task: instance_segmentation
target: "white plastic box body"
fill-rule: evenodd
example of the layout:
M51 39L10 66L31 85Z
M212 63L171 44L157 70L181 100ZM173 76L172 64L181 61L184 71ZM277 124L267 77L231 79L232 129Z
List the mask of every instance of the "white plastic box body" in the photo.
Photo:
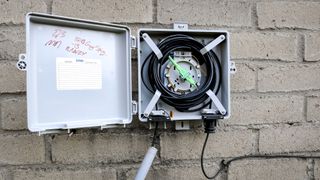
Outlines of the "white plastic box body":
M29 13L26 17L26 55L25 59L27 66L27 83L28 127L31 132L39 132L57 129L68 129L88 127L93 127L128 124L132 122L131 65L131 44L130 29L124 26L71 18L35 13Z
M141 79L141 67L146 57L153 51L149 46L141 37L143 33L147 33L152 40L156 44L164 38L170 35L177 34L183 34L188 35L192 37L196 40L204 44L208 44L216 38L221 35L225 35L225 40L216 46L213 50L219 58L221 64L222 74L221 88L217 95L218 98L226 110L226 115L225 113L224 118L229 118L231 114L230 101L230 55L229 34L227 31L203 30L193 30L184 28L182 29L177 28L173 29L139 29L137 38L138 40L137 44L138 52L138 84L139 82L138 89L139 96L138 105L138 114L140 121L147 122L149 118L143 117L144 111L148 105L154 94L151 93L144 85ZM168 112L173 111L173 117L170 119L174 121L199 120L203 120L202 118L201 111L193 112L178 112L175 108L164 103L159 98L158 105L158 109L164 109ZM182 27L188 27L183 25L182 25Z

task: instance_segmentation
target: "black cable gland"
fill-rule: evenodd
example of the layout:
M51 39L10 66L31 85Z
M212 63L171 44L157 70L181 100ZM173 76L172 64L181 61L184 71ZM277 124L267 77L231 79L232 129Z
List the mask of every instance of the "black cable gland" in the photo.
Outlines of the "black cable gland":
M214 133L216 128L217 122L217 120L204 120L204 127L205 133Z

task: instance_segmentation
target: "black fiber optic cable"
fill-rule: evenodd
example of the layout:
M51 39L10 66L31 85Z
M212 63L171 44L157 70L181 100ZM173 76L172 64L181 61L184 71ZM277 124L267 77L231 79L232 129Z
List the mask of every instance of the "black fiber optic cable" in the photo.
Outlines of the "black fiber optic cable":
M206 172L204 168L204 162L203 164L204 158L204 153L210 133L207 133L206 136L203 146L201 154L201 169L204 175L207 179L214 179L224 170L229 167L229 166L232 162L245 159L258 158L270 159L281 158L291 158L310 159L320 159L320 156L312 156L294 155L251 155L235 157L228 160L223 160L221 161L219 170L212 176L209 176Z
M154 132L152 139L152 143L151 146L154 147L156 143L157 139L158 134L157 136L158 126L158 122L156 122Z
M189 36L182 34L174 34L176 35L171 35L163 39L159 42L158 47L164 56L160 60L153 52L149 54L143 63L141 69L141 78L143 83L148 90L153 94L157 90L161 92L161 100L171 106L175 107L179 111L184 112L188 112L197 111L211 104L211 100L207 97L206 91L211 90L216 94L217 94L220 88L221 76L221 67L220 62L216 54L212 50L202 55L199 51L206 45L204 45L193 38ZM204 65L207 70L207 77L203 83L195 90L189 93L185 94L178 94L169 89L164 83L164 78L163 65L169 62L168 57L173 54L174 51L190 51L192 54L198 61L201 66ZM148 78L148 82L146 82L146 77ZM147 74L143 73L147 72Z

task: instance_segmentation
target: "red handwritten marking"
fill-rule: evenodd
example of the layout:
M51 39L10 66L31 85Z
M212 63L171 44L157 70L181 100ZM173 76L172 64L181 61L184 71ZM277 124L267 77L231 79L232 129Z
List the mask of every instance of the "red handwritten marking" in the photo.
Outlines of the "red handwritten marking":
M88 41L84 44L84 45L88 47L90 49L88 50L93 50L94 48L94 46L90 44L92 42Z
M80 48L80 44L76 43L72 43L72 44L75 49L79 49Z
M49 46L59 48L62 43L62 40L59 40L66 36L66 31L65 31L61 29L55 29L53 33L52 34L53 39L48 40L45 44L45 46Z
M74 54L83 56L84 55L88 53L86 52L85 52L73 47L67 46L65 50L69 52Z
M55 29L52 35L52 37L57 38L61 38L65 37L66 31L65 31L61 29Z
M101 56L105 55L105 51L101 48L98 46L97 45L96 50L99 54Z
M58 48L59 48L62 42L60 39L60 41L54 40L50 40L44 44L46 45L44 46L52 46Z
M97 52L100 56L102 56L106 54L106 51L98 45L93 45L92 42L83 38L77 37L76 36L74 42L78 43L86 47L87 47L88 50L92 51L92 50Z
M84 38L79 37L75 37L74 41L71 44L71 45L65 47L65 51L78 55L80 55L82 56L87 54L87 51L93 51L99 55L102 56L106 55L106 50L98 45L95 45L90 41ZM52 34L52 39L48 40L45 44L45 46L49 46L53 47L58 48L63 44L63 38L66 37L66 31L61 29L55 29Z

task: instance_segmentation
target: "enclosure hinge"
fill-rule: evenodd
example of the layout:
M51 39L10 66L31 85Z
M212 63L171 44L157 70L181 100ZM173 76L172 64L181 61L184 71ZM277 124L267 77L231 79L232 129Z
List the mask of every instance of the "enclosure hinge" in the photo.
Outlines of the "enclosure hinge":
M137 101L134 101L133 99L132 104L132 115L136 115L138 111L138 106Z
M136 37L132 35L131 36L131 48L134 49L135 49L137 44Z

